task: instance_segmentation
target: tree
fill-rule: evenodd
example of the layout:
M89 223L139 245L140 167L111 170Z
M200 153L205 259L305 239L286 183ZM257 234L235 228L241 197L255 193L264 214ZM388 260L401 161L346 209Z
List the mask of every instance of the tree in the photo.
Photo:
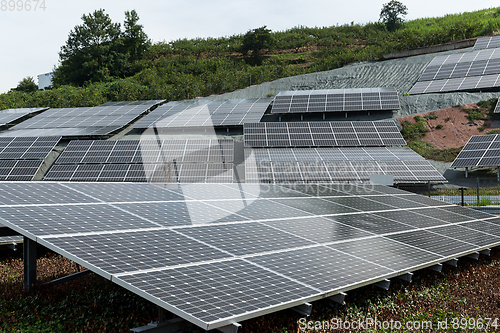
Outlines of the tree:
M33 78L34 77L27 76L29 77L26 77L19 82L17 87L12 89L12 91L28 92L33 92L38 90L38 86L35 82Z
M126 19L124 24L125 30L122 34L120 23L114 23L104 9L99 9L90 14L82 16L83 24L75 26L70 32L66 44L62 46L59 54L60 66L54 69L54 85L70 84L80 86L88 82L96 82L109 81L115 77L123 77L131 75L131 63L143 56L150 42L141 25L137 24L139 18L135 10L125 13Z
M261 51L264 49L268 49L269 52L272 52L275 42L274 36L271 34L271 30L265 28L267 27L265 26L259 28L248 31L243 37L242 45L241 50L243 54L248 55L248 52L251 51L251 55L254 60L258 63L262 62Z
M384 4L380 14L380 18L385 24L388 31L394 31L402 25L404 21L403 17L407 14L407 7L402 3L396 0L392 0L385 4Z
M139 17L135 10L129 11L125 11L125 19L124 26L125 30L123 34L126 51L130 54L132 60L136 60L142 58L142 57L151 44L151 42L146 34L143 30L143 26L137 23L139 21Z

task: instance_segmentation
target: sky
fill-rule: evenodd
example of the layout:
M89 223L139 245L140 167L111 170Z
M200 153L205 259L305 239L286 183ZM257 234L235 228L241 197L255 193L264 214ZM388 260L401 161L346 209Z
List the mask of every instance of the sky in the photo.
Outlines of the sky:
M345 24L353 22L361 24L378 21L382 5L390 0L352 0L348 1L296 0L231 0L186 0L180 1L166 0L162 1L152 0L133 1L127 0L116 1L102 0L71 1L53 0L39 0L35 11L36 0L18 0L14 1L1 1L0 10L0 94L14 88L24 77L31 76L37 81L37 75L50 72L58 65L58 53L66 41L69 33L75 26L82 23L81 16L102 8L110 15L112 20L123 24L125 11L136 10L146 33L153 42L190 38L220 37L246 33L248 30L264 26L274 31L282 31L297 26L320 27ZM408 8L406 19L439 16L499 6L498 1L488 0L468 1L460 0L401 0ZM28 11L24 4L32 5ZM12 12L10 5L16 3ZM41 8L43 2L45 9Z

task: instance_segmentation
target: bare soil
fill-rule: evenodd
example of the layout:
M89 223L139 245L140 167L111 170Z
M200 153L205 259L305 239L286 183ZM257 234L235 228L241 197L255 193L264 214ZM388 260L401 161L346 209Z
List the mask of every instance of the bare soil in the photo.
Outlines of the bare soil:
M457 148L465 145L471 136L486 134L487 132L499 128L491 127L492 119L482 120L475 120L473 123L466 118L467 114L459 107L451 107L443 109L399 118L400 123L406 121L413 123L415 122L414 117L418 115L422 117L436 115L437 119L427 119L427 128L430 130L420 140L433 144L435 148L441 149L452 148ZM478 108L477 104L466 104L461 107L468 109ZM443 126L440 129L436 128L439 124Z

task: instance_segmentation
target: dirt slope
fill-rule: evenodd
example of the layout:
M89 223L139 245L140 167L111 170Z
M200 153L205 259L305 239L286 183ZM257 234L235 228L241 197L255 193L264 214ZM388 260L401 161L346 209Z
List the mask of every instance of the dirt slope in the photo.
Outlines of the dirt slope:
M491 119L470 121L466 118L467 114L459 107L451 107L440 110L417 114L422 117L431 116L427 121L427 125L429 132L424 135L421 140L432 144L437 148L441 149L464 146L471 136L485 134L490 131L499 127L491 127L493 122ZM415 115L414 115L399 118L400 123L405 120L414 123L414 119ZM467 104L462 106L468 109L477 107L477 104ZM438 124L443 127L438 129ZM437 118L431 120L435 115Z

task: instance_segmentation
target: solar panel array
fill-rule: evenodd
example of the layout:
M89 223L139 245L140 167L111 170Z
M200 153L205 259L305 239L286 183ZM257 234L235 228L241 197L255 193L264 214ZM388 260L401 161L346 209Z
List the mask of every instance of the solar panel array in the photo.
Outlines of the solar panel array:
M416 84L412 88L409 93L414 94L468 90L473 90L496 87L500 86L500 49L487 49L476 51L463 53L459 53L435 57L428 65Z
M57 128L70 128L93 127L106 127L110 126L123 127L138 117L138 116L147 111L148 107L141 105L133 105L131 106L118 106L96 107L63 108L57 109L50 109L36 116L13 127L15 129L34 129Z
M136 123L133 127L138 128L161 127L174 127L172 128L187 127L222 126L231 126L259 122L267 109L271 101L270 99L244 99L240 100L199 100L195 101L189 100L178 102L170 102L160 106Z
M0 194L9 192L10 196L0 196L0 218L10 228L194 324L205 330L210 330L279 310L310 302L500 245L500 218L474 210L449 204L406 192L380 186L325 186L297 185L291 186L236 184L201 184L161 187L142 184L80 183L32 183L0 184Z
M44 178L44 180L73 181L126 182L233 182L234 141L228 139L216 140L180 139L178 140L144 140L100 141L71 141Z
M105 106L123 106L140 105L149 106L149 107L165 102L165 100L143 100L139 101L111 101L100 105L98 105L102 107Z
M473 49L476 50L494 48L500 48L500 36L491 36L493 37L489 37L479 38L477 39Z
M356 89L340 89L318 90L307 90L287 91L278 93L275 98L272 106L271 113L298 113L321 112L356 111L394 110L401 109L397 91L392 88L358 88Z
M347 146L403 146L407 144L394 121L382 121L378 122L364 121L359 121L355 122L264 122L252 124L246 124L244 127L244 138L245 146L250 147L280 147Z
M22 118L28 115L46 110L47 108L17 108L13 109L9 109L1 110L0 113L0 126L4 126Z
M453 162L451 167L471 167L496 166L500 166L500 135L475 135L477 136L472 136Z
M426 160L409 148L381 148L369 147L371 148L265 148L245 149L245 182L250 183L277 183L354 182L369 182L372 174L388 174L394 176L394 183L446 182L445 178Z
M24 137L16 138L0 137L0 180L17 181L28 180L32 180L47 156L54 148L59 141L61 137Z

